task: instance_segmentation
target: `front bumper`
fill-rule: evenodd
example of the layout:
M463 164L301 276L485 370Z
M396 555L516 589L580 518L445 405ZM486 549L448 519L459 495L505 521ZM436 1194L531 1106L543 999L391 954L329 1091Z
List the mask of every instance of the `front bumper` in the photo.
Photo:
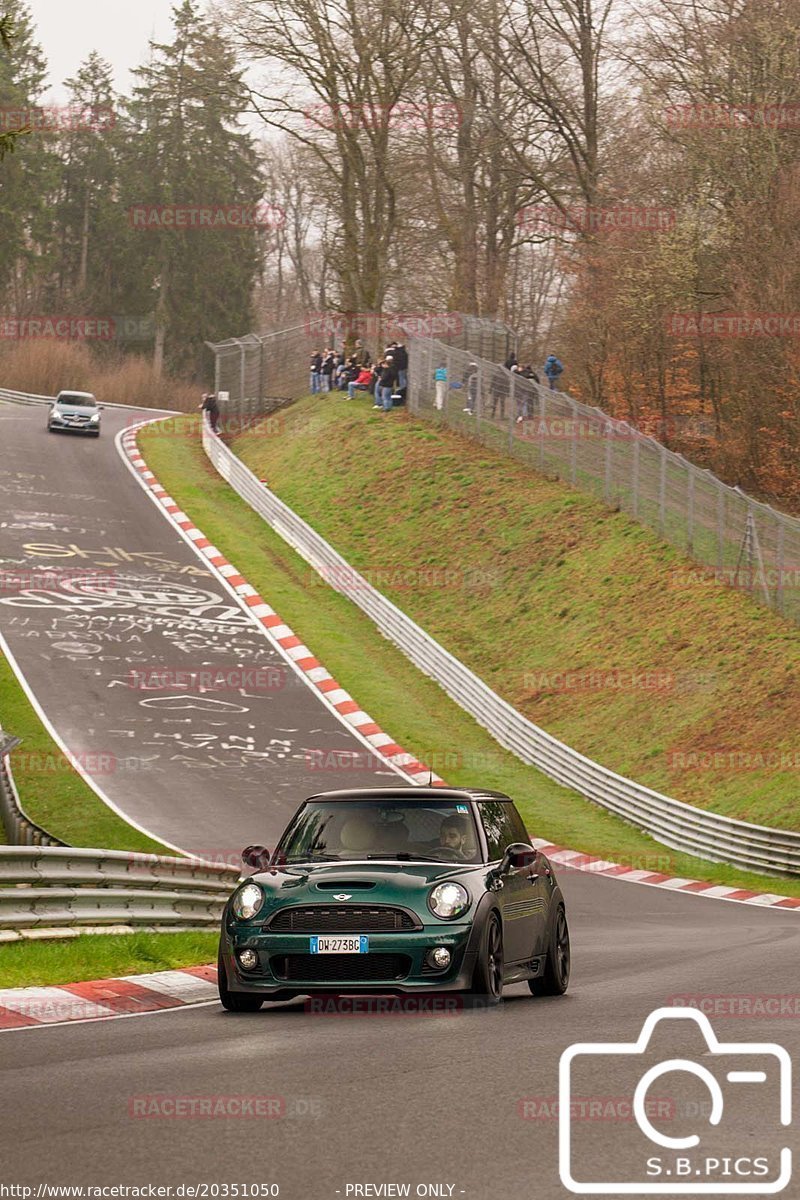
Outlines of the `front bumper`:
M332 979L327 970L337 956L320 955L320 971L318 977L300 979L286 975L286 956L303 956L308 962L310 938L308 934L286 933L272 934L253 927L225 924L221 937L221 952L227 971L229 991L269 996L275 993L301 995L317 992L334 993L412 994L467 990L471 985L480 935L473 922L449 925L427 925L414 932L369 933L369 953L363 956L365 960L375 955L400 956L408 966L401 976L371 977L371 972L360 978ZM451 964L443 971L434 971L424 966L427 951L437 946L445 946L452 952ZM246 947L258 953L259 962L254 970L243 970L235 954Z
M91 435L98 436L100 432L100 422L91 423L87 422L76 423L67 421L61 418L55 417L50 417L48 423L50 429L55 430L79 433L86 433Z

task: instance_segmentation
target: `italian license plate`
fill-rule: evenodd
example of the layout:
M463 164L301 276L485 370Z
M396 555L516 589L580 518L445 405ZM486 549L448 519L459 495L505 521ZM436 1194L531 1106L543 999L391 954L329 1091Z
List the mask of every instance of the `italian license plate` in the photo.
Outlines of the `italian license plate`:
M350 935L346 936L311 936L310 941L310 954L339 954L368 953L369 947L369 938L364 935Z

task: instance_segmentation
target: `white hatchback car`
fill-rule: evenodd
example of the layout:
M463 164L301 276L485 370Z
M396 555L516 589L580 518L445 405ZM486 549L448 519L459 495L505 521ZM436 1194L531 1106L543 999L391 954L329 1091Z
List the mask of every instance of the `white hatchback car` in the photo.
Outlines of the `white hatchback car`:
M57 397L49 412L47 425L48 431L66 430L86 433L93 436L99 436L102 407L91 393L72 391L61 391Z

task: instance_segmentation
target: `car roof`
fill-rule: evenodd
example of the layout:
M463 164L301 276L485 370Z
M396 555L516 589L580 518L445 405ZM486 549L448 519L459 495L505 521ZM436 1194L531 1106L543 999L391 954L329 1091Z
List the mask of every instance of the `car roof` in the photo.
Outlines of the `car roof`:
M488 789L470 788L454 788L439 786L420 787L416 786L406 787L384 787L337 790L314 794L306 799L317 801L321 800L334 802L354 800L382 802L391 799L400 799L413 802L438 801L451 799L473 801L482 801L493 800L511 803L511 798L502 792Z

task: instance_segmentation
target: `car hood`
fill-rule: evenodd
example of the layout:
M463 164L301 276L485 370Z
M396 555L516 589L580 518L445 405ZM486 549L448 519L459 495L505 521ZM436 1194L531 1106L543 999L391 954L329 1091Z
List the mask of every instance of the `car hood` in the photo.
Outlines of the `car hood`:
M379 861L369 862L286 866L255 874L251 879L263 887L269 904L276 906L287 904L333 904L337 903L390 904L413 907L418 897L424 903L429 888L435 883L456 880L469 887L470 880L480 886L488 870L485 864ZM336 900L339 895L348 895L348 901Z

